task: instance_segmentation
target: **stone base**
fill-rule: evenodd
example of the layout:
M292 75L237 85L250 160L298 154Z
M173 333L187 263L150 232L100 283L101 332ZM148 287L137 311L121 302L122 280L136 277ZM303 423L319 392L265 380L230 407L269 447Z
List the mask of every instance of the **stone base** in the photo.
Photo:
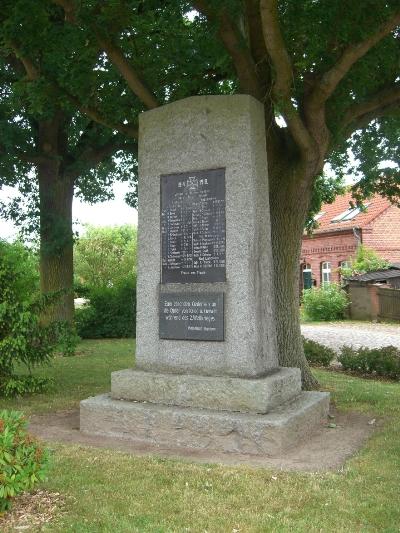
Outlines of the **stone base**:
M299 395L301 391L301 374L299 368L278 368L264 377L248 379L244 378L203 376L190 374L174 374L147 372L131 369L113 372L111 379L111 395L112 399L154 403L158 404L205 409L234 411L265 414L273 409Z
M280 454L294 446L305 437L309 436L326 417L329 405L329 394L321 392L302 392L293 400L284 404L268 414L255 414L188 408L147 403L141 403L113 399L108 395L102 395L83 400L80 405L80 429L85 434L128 439L142 445L147 444L160 447L173 447L219 453L235 453L259 456L272 456Z

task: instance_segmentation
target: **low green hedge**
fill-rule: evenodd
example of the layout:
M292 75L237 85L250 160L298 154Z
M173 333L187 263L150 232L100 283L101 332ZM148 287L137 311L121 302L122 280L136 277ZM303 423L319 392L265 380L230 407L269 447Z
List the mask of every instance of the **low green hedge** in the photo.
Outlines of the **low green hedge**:
M335 352L330 348L324 345L312 340L306 338L302 336L304 350L305 356L307 360L311 365L316 366L321 366L328 367L331 363L335 357Z
M134 279L131 281L115 287L103 287L93 288L89 290L86 296L90 303L75 311L75 323L77 334L83 338L123 338L135 336L136 322L136 284Z
M365 374L375 375L397 380L400 379L400 350L393 346L388 346L380 348L369 348L363 347L356 349L350 346L343 346L337 360L341 363L344 370L350 371L354 371Z

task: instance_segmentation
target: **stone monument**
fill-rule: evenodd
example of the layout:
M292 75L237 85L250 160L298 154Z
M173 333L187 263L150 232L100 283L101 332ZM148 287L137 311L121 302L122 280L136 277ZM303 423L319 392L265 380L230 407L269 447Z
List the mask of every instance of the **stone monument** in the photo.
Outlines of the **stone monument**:
M139 207L136 368L112 373L111 393L81 401L81 432L118 437L161 447L194 449L214 453L218 452L261 455L280 454L312 431L326 417L330 395L320 392L301 392L300 369L279 367L277 358L272 277L266 146L263 107L258 101L247 95L230 96L196 96L143 113L140 118L139 139Z

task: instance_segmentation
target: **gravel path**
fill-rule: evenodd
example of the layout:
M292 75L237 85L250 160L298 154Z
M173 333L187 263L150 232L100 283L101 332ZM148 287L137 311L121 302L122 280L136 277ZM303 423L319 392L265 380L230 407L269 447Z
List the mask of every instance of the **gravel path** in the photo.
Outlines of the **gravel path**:
M342 345L351 345L356 348L363 346L371 348L393 345L400 349L400 325L391 325L370 323L368 324L361 324L338 322L339 323L316 324L304 324L301 326L302 334L308 338L321 343L330 347L338 352Z

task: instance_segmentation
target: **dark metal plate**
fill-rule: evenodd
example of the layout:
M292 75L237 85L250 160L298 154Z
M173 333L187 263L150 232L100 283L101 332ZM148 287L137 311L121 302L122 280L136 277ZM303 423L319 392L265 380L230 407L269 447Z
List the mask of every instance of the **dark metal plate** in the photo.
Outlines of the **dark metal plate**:
M161 244L162 270L161 283L170 283L217 282L226 280L225 195L225 169L213 169L161 176Z
M190 340L215 341L224 341L224 293L169 293L160 292L159 309L159 335L161 339Z

